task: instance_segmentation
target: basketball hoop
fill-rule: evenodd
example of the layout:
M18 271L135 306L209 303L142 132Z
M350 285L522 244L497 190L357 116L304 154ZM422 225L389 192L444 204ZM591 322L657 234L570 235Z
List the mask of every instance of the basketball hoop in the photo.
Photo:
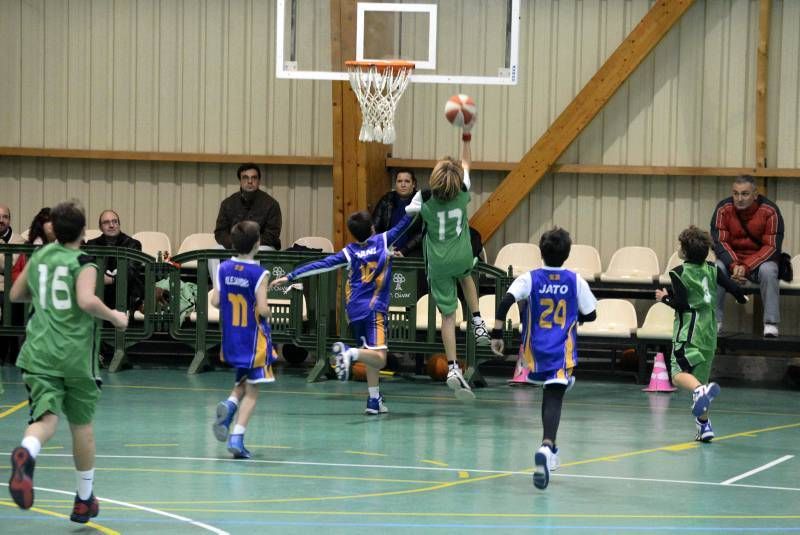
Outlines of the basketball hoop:
M351 86L358 99L362 114L362 126L359 139L364 142L378 142L391 145L395 140L394 116L397 103L408 85L410 75L414 68L414 63L407 61L382 61L373 60L369 61L345 61Z

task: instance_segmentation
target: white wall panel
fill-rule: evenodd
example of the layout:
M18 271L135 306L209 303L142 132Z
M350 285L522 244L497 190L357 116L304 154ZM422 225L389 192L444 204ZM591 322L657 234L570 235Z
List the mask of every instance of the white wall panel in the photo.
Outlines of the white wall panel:
M191 152L331 156L331 93L329 82L275 80L274 73L274 3L270 0L73 0L67 1L5 0L0 3L0 92L1 146L14 146L129 151ZM303 42L316 56L329 56L329 21L320 19L316 24L325 32L310 32Z
M123 231L130 234L144 230L158 230L167 233L176 248L187 235L198 232L213 232L220 203L224 198L238 190L235 165L42 158L0 158L0 201L12 209L12 226L18 231L25 230L38 210L69 198L78 198L87 210L88 227L96 229L99 213L108 207L117 210L123 221ZM330 168L321 167L285 166L262 166L262 188L279 201L283 216L282 243L287 247L297 238L305 236L322 236L332 239L332 180Z

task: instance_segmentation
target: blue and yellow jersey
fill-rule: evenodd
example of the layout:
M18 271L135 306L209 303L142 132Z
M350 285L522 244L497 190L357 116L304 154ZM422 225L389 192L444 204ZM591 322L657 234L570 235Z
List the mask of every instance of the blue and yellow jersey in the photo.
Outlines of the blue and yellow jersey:
M373 235L365 241L348 244L344 249L321 260L301 266L287 275L289 281L344 267L348 268L347 282L345 287L346 297L346 311L350 321L357 321L366 317L373 312L388 313L390 296L391 268L391 246L413 222L413 217L406 215L396 226L384 233Z
M595 310L596 301L587 284L580 276L566 269L544 267L525 273L514 281L508 291L518 301L527 300L525 309L521 315L523 327L522 338L522 353L532 372L574 368L577 363L576 332L579 314L588 314Z
M220 315L222 334L222 348L221 359L235 368L256 368L268 365L274 361L269 324L265 318L256 316L256 290L269 273L254 260L230 259L221 264L218 273L218 285L220 297Z

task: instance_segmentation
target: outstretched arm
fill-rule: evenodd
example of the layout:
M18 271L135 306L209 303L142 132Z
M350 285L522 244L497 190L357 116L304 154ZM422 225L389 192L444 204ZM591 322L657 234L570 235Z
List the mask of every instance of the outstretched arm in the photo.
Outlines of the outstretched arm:
M335 254L326 257L320 260L303 265L297 268L285 276L274 280L269 285L270 288L281 285L299 278L303 278L322 273L335 270L348 265L349 261L343 250Z
M386 232L386 239L387 247L389 247L401 237L409 228L413 223L416 217L407 213L397 224Z

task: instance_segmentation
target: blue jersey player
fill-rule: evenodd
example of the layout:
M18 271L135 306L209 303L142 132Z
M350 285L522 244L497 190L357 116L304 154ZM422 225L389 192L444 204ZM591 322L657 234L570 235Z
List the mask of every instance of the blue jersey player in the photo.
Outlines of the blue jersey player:
M301 266L285 276L272 282L271 286L282 285L299 278L346 267L348 272L345 290L346 298L346 310L352 335L361 343L361 348L351 348L341 342L334 343L332 350L336 357L336 373L340 380L345 381L349 378L351 361L361 361L365 364L369 395L365 412L372 415L389 412L379 391L379 370L386 366L388 315L390 295L392 245L408 228L415 218L405 215L396 226L384 233L376 234L370 214L364 211L351 214L347 222L348 229L357 241L349 244L342 250L321 260Z
M267 297L267 290L269 274L254 258L259 249L260 229L257 223L250 221L242 221L234 226L231 232L232 244L239 255L220 264L217 276L217 284L211 296L211 303L220 309L222 335L221 360L235 368L235 385L228 399L218 403L215 422L212 427L215 437L222 442L227 441L228 450L236 458L250 459L250 452L244 447L244 436L248 422L255 408L259 392L257 384L274 381L271 365L275 361L268 320L269 311ZM229 428L238 409L238 415L233 430L229 435Z
M576 331L578 323L596 320L596 300L587 283L577 274L561 267L570 254L571 240L568 232L559 227L542 234L539 244L545 267L530 271L515 279L498 308L492 336L492 350L499 356L503 356L502 328L509 308L516 302L526 300L525 309L522 314L522 340L520 351L529 369L528 382L543 385L542 417L543 435L542 446L534 453L535 469L532 481L537 488L544 489L549 484L550 471L559 467L556 436L560 420L563 396L574 383L573 369L577 364L577 340Z

